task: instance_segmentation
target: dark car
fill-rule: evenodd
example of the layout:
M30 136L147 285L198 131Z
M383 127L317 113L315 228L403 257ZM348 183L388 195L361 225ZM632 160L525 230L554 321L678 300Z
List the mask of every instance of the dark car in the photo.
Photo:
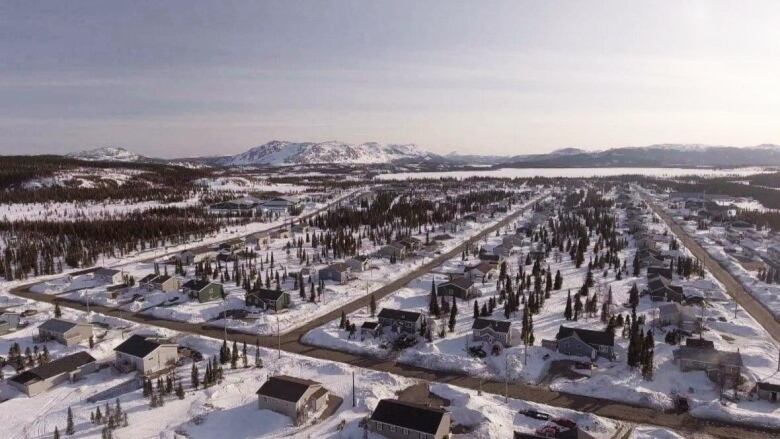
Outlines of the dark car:
M577 426L576 422L573 421L569 419L563 418L556 418L552 420L552 422L566 428L571 429L575 429Z
M550 420L552 417L548 414L534 410L528 410L520 411L520 414L539 420Z

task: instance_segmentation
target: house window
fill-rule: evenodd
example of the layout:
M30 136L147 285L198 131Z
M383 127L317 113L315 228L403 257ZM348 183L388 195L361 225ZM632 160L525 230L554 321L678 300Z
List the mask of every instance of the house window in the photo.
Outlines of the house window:
M390 425L389 427L388 425L388 430L391 432L395 432L396 429L395 426Z

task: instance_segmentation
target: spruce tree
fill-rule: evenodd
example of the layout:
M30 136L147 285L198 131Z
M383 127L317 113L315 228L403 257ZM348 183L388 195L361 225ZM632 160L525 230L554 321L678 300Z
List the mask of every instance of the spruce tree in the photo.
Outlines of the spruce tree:
M474 311L473 309L474 316L473 314L475 320L476 319L478 318L480 314L478 302L476 299L474 302Z
M54 313L55 318L60 318L62 317L62 313L60 308L59 303L55 302Z
M571 291L569 290L566 304L564 314L565 319L567 320L571 320L573 316L572 311L572 306Z
M449 332L454 332L455 327L456 323L457 311L457 301L453 299L450 309L450 313L448 325L449 327Z
M376 312L376 304L375 297L372 293L370 296L369 310L370 308L370 316L373 318L375 316Z
M67 411L66 430L66 434L70 436L74 434L75 432L75 428L74 424L72 411L71 407L68 407Z

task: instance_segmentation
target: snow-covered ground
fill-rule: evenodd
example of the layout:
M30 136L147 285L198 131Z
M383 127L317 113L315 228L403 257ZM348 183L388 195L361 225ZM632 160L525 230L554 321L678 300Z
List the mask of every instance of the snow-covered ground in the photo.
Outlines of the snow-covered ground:
M104 286L95 286L89 274L75 277L72 281L65 278L58 278L47 281L33 287L36 292L61 295L70 299L113 307L135 312L142 311L160 318L197 323L207 322L253 334L274 334L278 331L287 332L306 323L312 319L332 311L414 270L437 255L433 252L423 252L415 257L409 257L392 264L386 259L370 258L370 270L353 274L356 278L343 285L327 280L325 290L318 302L312 302L300 297L291 276L282 285L282 289L290 293L292 302L290 308L275 314L250 308L251 314L245 319L220 319L220 314L227 310L245 310L245 290L231 281L224 282L226 300L198 303L179 293L148 292L139 287L132 288L113 299ZM275 257L275 270L282 272L296 272L306 267L314 273L328 264L324 263L301 264L297 256L284 252L289 239L281 238L272 240L258 252L261 258L273 253ZM455 247L480 231L493 225L506 216L526 208L532 201L516 207L510 212L482 222L466 221L457 232L449 232L452 238L444 242L437 252L445 252ZM113 267L124 271L138 280L153 272L153 263L140 262ZM365 239L360 253L371 254L378 248ZM317 254L317 249L312 249L309 242L303 248L311 255ZM425 235L423 231L417 235L424 243ZM131 299L135 296L142 296L142 301ZM193 275L193 268L189 267L189 276ZM168 267L171 275L173 267Z
M241 360L235 370L225 363L223 381L213 387L193 389L190 381L192 362L187 358L175 373L183 383L185 394L183 401L170 394L162 407L152 408L140 389L123 393L118 397L123 411L128 413L129 426L116 429L112 435L117 438L173 437L174 432L192 438L324 437L343 438L363 437L360 421L369 415L380 399L397 397L398 392L419 383L413 379L285 353L279 360L275 351L261 348L260 355L264 368L254 368L255 347L249 345L247 349L249 368L244 368ZM56 426L64 437L68 407L73 411L76 438L100 438L102 426L90 423L90 415L97 407L116 406L115 398L93 403L86 399L130 379L132 375L119 373L109 367L73 383L64 383L35 397L27 397L5 383L0 383L0 395L4 400L0 416L5 438L51 437ZM500 396L488 394L479 395L474 391L434 382L430 387L431 393L450 402L444 407L451 412L453 425L468 431L463 437L511 437L514 431L532 432L546 423L517 414L519 410L533 409L571 420L597 438L611 438L622 424L589 414L511 399L507 402ZM281 374L315 380L344 401L334 414L323 421L295 427L289 418L273 412L258 409L256 391L269 376ZM95 327L97 343L91 350L84 344L66 349L55 342L46 343L53 358L77 351L87 351L102 363L111 363L114 348L132 333L151 334L150 330L134 323L64 310L64 318L101 322L106 328ZM39 324L52 316L51 305L17 300L20 308L37 310L38 314L28 319L30 325L25 329L0 337L0 349L7 349L16 341L23 349L34 344L31 338ZM168 337L203 354L206 359L217 356L222 341L157 329L153 332ZM352 403L352 373L355 377L355 407ZM202 377L207 361L197 363Z
M497 355L481 359L470 356L466 349L471 333L473 318L473 302L458 301L458 315L455 331L430 343L423 341L398 353L391 353L388 340L367 338L362 340L359 334L353 338L334 321L309 332L304 339L307 343L360 354L379 356L396 355L397 361L436 370L445 370L502 380L508 374L510 379L536 384L543 380L551 363L567 357L539 346L542 339L554 339L561 325L601 330L605 327L598 316L583 316L577 321L566 321L563 316L568 290L577 291L584 281L593 245L593 241L579 270L565 253L557 263L554 253L548 259L552 274L559 270L563 277L563 289L552 292L541 313L533 317L535 341L526 354L523 346L510 347ZM673 352L677 347L664 343L667 328L654 327L653 322L659 303L644 295L637 308L637 316L644 316L647 322L645 329L653 329L655 342L655 372L653 381L645 380L638 369L632 369L626 365L627 340L621 337L621 327L617 330L615 345L617 360L613 362L600 358L589 378L549 378L551 389L663 409L673 407L672 395L679 394L689 397L693 415L705 418L721 418L780 428L780 407L766 402L743 400L737 403L720 404L718 386L707 378L704 372L682 373L673 361ZM697 307L697 313L703 313L706 329L704 337L715 342L716 348L726 351L740 351L745 367L742 372L751 381L780 378L776 373L778 346L753 318L741 311L734 319L733 303L717 280L708 271L703 278L675 279L675 284L683 286L685 294L707 298L708 305L702 310ZM628 261L628 274L618 281L611 269L605 278L599 270L594 270L595 290L599 292L599 304L604 302L608 290L612 289L613 301L612 314L622 313L626 318L631 311L625 305L631 287L635 282L641 292L647 283L644 271L640 277L631 276L631 264L635 250L632 237L625 233L630 243L628 248L620 252L620 259ZM384 307L427 312L433 277L438 283L447 277L443 274L427 274L377 304L377 311ZM659 247L667 253L670 232L661 221L654 222L648 214L645 222L656 235ZM477 299L480 307L491 296L496 296L495 280L480 287L484 295ZM462 270L464 262L457 258L434 271L440 273ZM364 320L372 320L367 310L361 310L347 316L359 328ZM519 335L522 312L518 312L509 318ZM508 257L510 273L517 273L518 257ZM490 317L499 320L504 320L503 306L499 305ZM625 220L625 211L616 210L621 222ZM489 249L498 238L490 238L486 245ZM447 316L436 323L447 326ZM524 256L528 250L527 244L520 250ZM680 249L681 255L689 255L687 249Z

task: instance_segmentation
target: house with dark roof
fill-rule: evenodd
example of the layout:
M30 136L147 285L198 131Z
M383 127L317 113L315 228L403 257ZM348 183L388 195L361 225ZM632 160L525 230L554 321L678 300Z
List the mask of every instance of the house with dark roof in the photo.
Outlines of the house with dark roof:
M96 359L86 352L78 352L43 364L23 372L11 378L7 381L10 385L20 390L29 396L34 396L66 381L76 381L86 374L94 372L98 369Z
M377 405L368 421L368 430L391 439L442 439L450 436L451 418L450 413L443 409L391 399L381 399Z
M366 256L359 255L346 260L345 264L350 268L351 272L363 272L369 269L369 258Z
M288 307L291 299L288 293L280 290L262 288L250 291L245 294L245 302L246 306L253 306L268 310L272 310L277 312Z
M511 333L511 322L507 321L502 321L484 318L478 318L474 320L472 327L472 342L481 343L485 343L492 345L497 342L506 347L510 347L512 342Z
M673 273L670 267L654 265L647 268L647 278L649 282L653 277L657 276L661 276L671 281L673 277Z
M673 285L670 280L662 276L655 276L650 279L646 290L646 294L650 294L652 301L671 301L679 303L686 299L683 288L681 286Z
M473 280L464 276L457 276L448 281L440 283L436 288L437 290L437 295L448 297L456 297L465 300L480 296L481 294L480 290L475 286Z
M560 326L554 342L543 341L543 346L556 349L558 352L568 355L587 357L591 359L601 356L611 360L615 359L614 348L614 334L608 331L600 331Z
M182 291L190 297L197 300L202 303L214 300L222 299L224 296L224 288L222 284L202 279L192 279L182 285Z
M103 284L111 284L109 285L124 283L123 274L120 270L100 267L93 272L93 278Z
M294 425L300 425L306 422L310 416L317 413L326 406L330 394L319 382L282 375L269 377L263 385L257 390L258 400L258 405L261 410L269 410L286 415L293 420Z
M378 315L378 322L381 328L389 328L390 332L412 334L419 333L423 323L424 317L421 313L417 312L393 309L389 308L383 308Z
M166 369L175 364L178 359L178 347L176 344L167 342L162 340L140 335L132 335L114 349L116 357L114 363L116 368L124 372L135 370L142 375L149 375Z
M186 266L193 264L195 260L195 253L189 250L185 250L171 256L170 261L174 263L179 263Z
M493 254L486 252L484 249L479 252L478 257L480 261L483 261L497 265L503 261L503 257L499 255Z
M54 318L47 321L40 325L38 329L38 338L41 340L54 340L66 346L73 346L89 339L93 334L92 327L89 323L77 322L61 319Z
M766 401L776 402L780 401L780 384L771 383L767 382L756 382L756 392L759 399L768 400Z
M331 280L342 284L348 282L351 277L351 269L349 265L343 262L336 262L318 271L318 277L322 280Z

